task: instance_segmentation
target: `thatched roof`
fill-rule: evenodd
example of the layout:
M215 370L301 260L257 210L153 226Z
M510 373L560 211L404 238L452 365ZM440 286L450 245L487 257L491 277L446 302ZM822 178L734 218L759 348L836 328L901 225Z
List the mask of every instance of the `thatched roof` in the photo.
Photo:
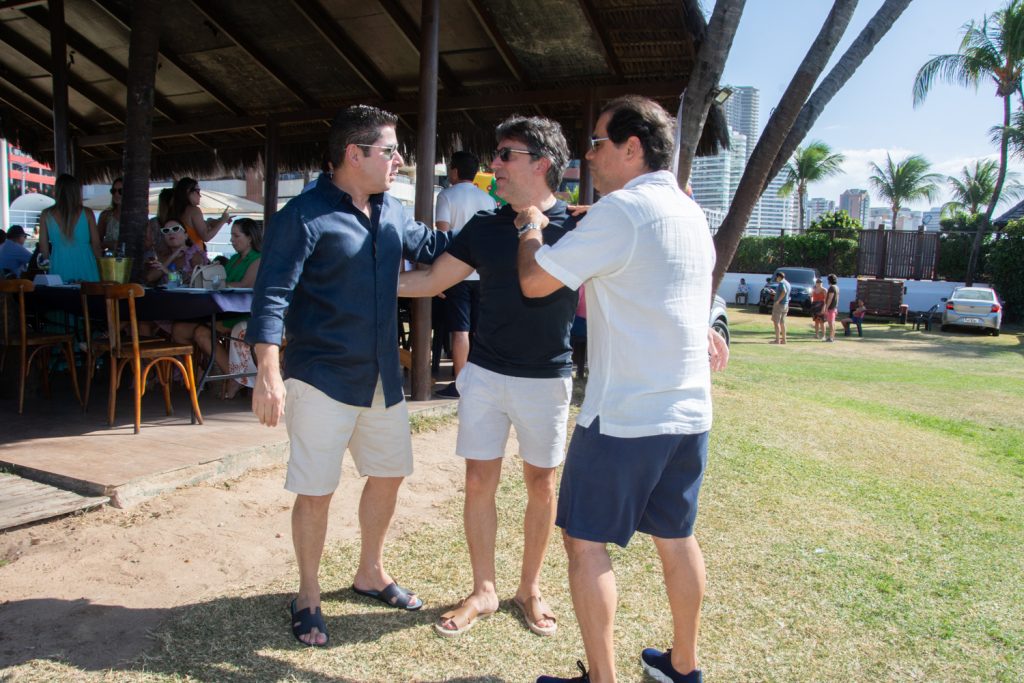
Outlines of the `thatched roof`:
M153 177L208 176L261 164L268 121L280 125L279 167L284 171L318 167L330 119L339 107L358 102L377 104L401 115L399 136L408 153L415 150L419 78L419 0L183 0L163 6L154 116ZM707 23L693 0L442 0L438 118L438 155L463 147L485 155L494 148L493 125L512 113L541 114L561 121L577 156L586 138L584 104L589 95L599 107L603 99L631 92L653 95L674 113ZM85 182L121 175L131 0L65 0L70 70L70 123L79 146L77 173ZM7 2L0 12L0 134L39 159L52 157L52 96L47 3ZM697 151L706 154L728 145L724 114L714 108Z

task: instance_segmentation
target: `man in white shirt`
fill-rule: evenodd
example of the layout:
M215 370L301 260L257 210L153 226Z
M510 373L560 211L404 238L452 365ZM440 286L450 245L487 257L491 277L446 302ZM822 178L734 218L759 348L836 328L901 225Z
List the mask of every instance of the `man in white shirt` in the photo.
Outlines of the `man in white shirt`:
M478 157L466 151L457 151L452 156L448 166L450 186L440 192L436 200L435 217L435 227L439 230L451 232L454 237L477 212L494 210L496 203L488 194L474 185L473 181L480 167ZM456 379L467 362L470 345L470 333L475 327L479 302L479 274L474 270L469 276L444 292L445 327L450 334L454 376ZM438 396L446 398L458 398L459 394L454 380L449 386L437 392Z
M665 653L649 647L641 655L644 669L658 681L700 683L696 644L705 579L703 557L693 532L711 422L710 370L724 368L729 355L724 340L709 328L712 274L716 254L703 211L681 191L669 167L674 141L672 120L661 106L650 100L630 96L609 103L598 118L587 157L600 199L575 229L553 246L542 246L543 215L534 206L519 213L516 224L541 226L521 233L518 263L520 282L525 297L542 297L558 288L587 285L589 380L562 476L556 524L561 527L569 561L570 587L591 671L575 679L541 676L537 683L615 681L614 626L617 592L606 543L625 546L637 530L651 535L661 557L674 627L673 647Z

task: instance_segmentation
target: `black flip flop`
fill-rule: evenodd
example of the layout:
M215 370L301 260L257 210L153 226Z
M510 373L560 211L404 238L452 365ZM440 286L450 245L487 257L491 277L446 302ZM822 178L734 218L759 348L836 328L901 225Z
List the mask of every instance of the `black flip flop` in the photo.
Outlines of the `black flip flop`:
M296 611L297 599L293 599L290 604L292 634L300 644L309 647L326 647L331 640L319 605L316 609L315 613L309 608ZM315 627L327 638L323 643L311 643L303 641L299 636L308 635Z
M353 583L352 590L357 594L371 598L379 601L390 607L410 611L414 611L420 609L423 605L423 601L414 594L401 587L397 583L393 582L381 591L358 589Z

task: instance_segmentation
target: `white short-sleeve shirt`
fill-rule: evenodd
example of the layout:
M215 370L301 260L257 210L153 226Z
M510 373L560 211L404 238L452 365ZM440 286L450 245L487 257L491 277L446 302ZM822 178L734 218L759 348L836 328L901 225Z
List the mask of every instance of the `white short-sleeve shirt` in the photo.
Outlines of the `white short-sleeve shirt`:
M576 227L553 246L543 246L536 254L537 263L554 277L573 289L587 284L588 359L589 373L586 394L577 422L586 428L599 415L601 434L630 438L662 434L694 434L710 430L712 416L707 332L709 326L712 273L716 257L706 218L697 204L680 190L673 174L664 170L641 175L597 202Z
M434 217L435 222L445 222L449 224L449 230L453 236L458 233L469 219L481 211L494 211L497 202L489 195L471 182L460 182L441 191L437 196ZM475 271L465 280L479 280L479 276Z

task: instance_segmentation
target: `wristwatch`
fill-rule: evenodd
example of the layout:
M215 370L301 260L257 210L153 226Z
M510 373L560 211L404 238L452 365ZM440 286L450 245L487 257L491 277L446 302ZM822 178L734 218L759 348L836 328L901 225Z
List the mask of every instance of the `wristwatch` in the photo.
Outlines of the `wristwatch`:
M517 236L521 239L525 233L531 230L542 230L541 226L535 222L530 222L517 229Z

